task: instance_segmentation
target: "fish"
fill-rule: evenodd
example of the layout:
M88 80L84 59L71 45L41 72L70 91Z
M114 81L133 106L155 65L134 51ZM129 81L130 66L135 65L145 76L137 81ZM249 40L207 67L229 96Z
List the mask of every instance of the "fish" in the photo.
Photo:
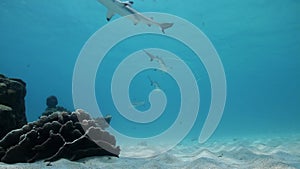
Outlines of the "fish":
M150 53L145 50L143 50L148 56L149 57L151 62L157 58L157 57Z
M165 70L163 71L168 72L169 68L166 64L164 60L163 61L162 57L156 56L150 53L145 50L143 50L148 56L149 57L151 62L155 60L158 62L162 70Z
M131 104L129 105L129 109L136 108L134 109L141 107L145 107L146 102L144 101L135 101L131 102Z
M145 101L134 101L136 102L132 102L132 104L134 107L138 107L143 106L145 105Z
M132 9L132 5L135 3L133 1L129 1L111 0L98 0L98 2L99 2L107 8L107 12L106 17L107 21L110 21L112 17L116 14L120 15L121 16L129 16L129 18L133 21L134 25L138 24L140 22L144 23L149 26L154 25L159 26L161 30L164 34L165 32L165 30L173 26L175 24L173 23L160 23L153 20L153 18L150 18L144 15L133 8Z
M163 59L162 58L157 56L157 60L162 70L165 70L163 71L168 72L169 68L165 63Z
M149 81L150 81L150 85L153 86L154 86L155 89L160 89L160 86L158 82L151 79L149 75L148 77Z

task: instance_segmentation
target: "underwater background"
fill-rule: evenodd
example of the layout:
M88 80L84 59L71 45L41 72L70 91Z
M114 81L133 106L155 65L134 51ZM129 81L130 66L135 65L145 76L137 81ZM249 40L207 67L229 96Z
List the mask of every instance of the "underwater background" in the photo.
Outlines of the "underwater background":
M239 1L235 0L219 1L214 0L210 1L196 0L187 1L169 0L136 0L133 7L142 12L156 12L169 13L183 18L194 24L206 34L217 50L225 70L227 83L227 99L223 117L214 136L237 136L248 137L264 135L278 135L290 133L299 133L300 129L300 22L300 1L294 0L265 0L257 1L249 0ZM106 24L106 8L94 0L1 0L0 5L0 73L9 77L22 78L27 84L26 107L26 113L28 121L35 121L46 108L45 101L48 96L53 95L58 97L60 105L72 111L74 108L72 100L72 79L74 66L82 47L92 34ZM198 80L201 96L201 104L196 123L189 135L192 139L198 137L206 117L210 105L210 82L202 62L190 56L193 52L181 53L186 47L174 40L165 38L161 36L142 35L124 41L115 46L106 56L103 66L98 70L96 82L96 95L103 114L111 114L113 118L111 126L129 135L140 137L155 135L163 131L175 120L180 102L180 95L175 81L169 75L153 70L147 70L137 75L130 88L131 99L138 102L145 101L138 109L143 110L149 109L148 94L154 88L150 84L148 77L159 82L161 89L165 91L168 99L168 104L164 115L158 125L143 125L128 122L119 115L113 104L110 92L111 77L115 68L122 59L131 53L144 48L161 48L182 56L184 61L189 65ZM151 40L145 41L148 36ZM119 17L115 16L113 20Z

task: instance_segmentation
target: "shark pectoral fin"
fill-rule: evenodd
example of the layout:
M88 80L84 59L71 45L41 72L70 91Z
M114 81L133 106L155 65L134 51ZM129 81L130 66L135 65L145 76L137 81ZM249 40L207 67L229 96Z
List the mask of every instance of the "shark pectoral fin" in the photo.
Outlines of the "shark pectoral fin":
M131 16L130 14L130 18L133 22L135 26L136 25L140 22L139 16L136 14L132 14Z
M165 29L167 29L173 26L175 24L173 23L162 23L160 24L159 24L163 33L165 33Z
M147 26L150 27L151 27L151 23L148 23ZM149 18L153 21L155 19L152 17Z
M107 21L110 21L112 17L113 17L115 13L111 10L108 10L107 13L106 17Z

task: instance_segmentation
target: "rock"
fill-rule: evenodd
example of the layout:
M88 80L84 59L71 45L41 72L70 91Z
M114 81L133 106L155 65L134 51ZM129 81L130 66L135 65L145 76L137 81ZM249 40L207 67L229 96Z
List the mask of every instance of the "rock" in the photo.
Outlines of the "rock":
M46 100L46 104L48 108L56 108L56 107L58 103L57 97L55 96L49 96Z
M0 140L4 136L10 131L14 129L20 128L27 123L27 121L25 111L25 98L24 100L26 93L26 83L20 79L10 78L5 77L4 75L0 74L0 117L1 121L0 128Z
M0 117L1 121L0 126L0 139L5 135L12 130L16 128L16 124L15 117L14 117L12 108L9 107L4 105L0 104Z
M98 118L97 122L90 117L89 114L82 110L78 110L70 114L66 112L56 112L48 116L42 116L39 120L28 124L19 129L16 129L8 133L0 142L0 162L9 163L16 163L33 162L44 159L51 162L63 158L71 160L76 160L87 157L94 156L111 156L118 157L120 153L120 148L116 144L116 138L99 126L106 126L111 119L111 115L106 118ZM107 124L101 124L105 122Z
M55 112L65 112L72 113L65 108L60 106L56 106L58 105L58 101L57 97L52 95L53 96L49 96L46 100L47 109L46 107L45 112L42 113L42 116L48 116Z

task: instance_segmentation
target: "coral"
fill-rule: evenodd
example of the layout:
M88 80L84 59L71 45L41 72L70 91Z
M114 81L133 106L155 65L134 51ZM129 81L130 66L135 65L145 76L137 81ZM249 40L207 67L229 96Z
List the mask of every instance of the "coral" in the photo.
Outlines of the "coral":
M38 160L53 161L63 158L71 160L76 160L87 157L94 156L113 156L118 157L120 152L119 146L116 146L116 138L104 130L108 125L111 119L111 115L104 118L91 119L90 115L82 110L77 110L71 113L63 112L56 112L48 116L43 116L37 121L29 123L21 128L9 132L0 142L0 161L6 163L34 162Z
M55 96L49 96L46 100L46 104L48 108L55 108L57 106L58 102L57 97Z
M65 108L60 106L57 106L58 102L58 101L57 97L52 95L53 96L49 96L46 100L47 109L46 107L45 112L42 113L42 116L46 116L50 115L55 112L65 112L72 113Z
M0 139L13 129L16 129L21 127L27 123L25 112L25 100L24 100L26 93L26 83L20 79L10 78L5 77L4 75L0 74L0 117L1 121L0 128Z

